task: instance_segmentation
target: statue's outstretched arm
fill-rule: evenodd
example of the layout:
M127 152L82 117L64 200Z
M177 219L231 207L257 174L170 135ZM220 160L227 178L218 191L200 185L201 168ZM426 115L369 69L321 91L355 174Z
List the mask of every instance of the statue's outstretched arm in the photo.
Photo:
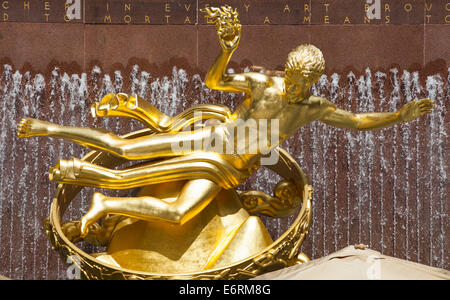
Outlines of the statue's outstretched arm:
M321 121L327 124L338 127L351 129L364 130L369 130L382 128L390 126L400 122L409 122L423 115L431 112L434 106L434 101L427 98L423 99L415 100L404 105L401 109L396 112L362 113L356 114L337 108L332 104L327 107L327 111Z
M206 15L210 22L215 23L217 27L217 32L222 50L221 52L212 65L207 74L205 79L205 83L208 88L230 92L247 92L249 89L249 80L245 74L225 74L226 68L233 53L237 48L240 40L241 32L241 24L239 23L237 11L226 5L219 8L213 7L202 10Z

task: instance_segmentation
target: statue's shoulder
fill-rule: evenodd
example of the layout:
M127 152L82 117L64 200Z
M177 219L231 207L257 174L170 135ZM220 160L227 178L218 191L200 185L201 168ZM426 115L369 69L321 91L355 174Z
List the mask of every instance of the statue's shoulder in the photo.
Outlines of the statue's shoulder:
M283 90L284 82L284 78L279 76L270 76L266 75L267 77L267 81L269 86L277 89L281 91Z
M260 73L256 72L244 72L246 73L242 73L245 77L246 80L249 84L252 91L252 92L259 91L261 92L266 90L268 88L274 86L274 82L272 81L271 77L265 74Z
M245 75L252 83L259 84L269 83L271 80L270 76L268 76L262 73L256 72L246 72Z

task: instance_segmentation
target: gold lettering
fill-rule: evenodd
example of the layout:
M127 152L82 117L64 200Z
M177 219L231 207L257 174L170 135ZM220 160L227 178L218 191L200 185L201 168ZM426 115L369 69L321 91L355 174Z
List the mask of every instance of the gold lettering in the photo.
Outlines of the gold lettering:
M426 15L425 17L427 18L427 22L429 25L430 21L431 15Z
M48 17L51 15L47 13L48 14L44 14L44 15L46 18L46 22L48 22Z
M325 24L329 24L329 22L330 20L328 15L325 15L324 18L324 22Z
M431 2L429 6L428 7L428 3L425 2L425 6L427 11L430 11L432 8L432 4Z
M169 25L169 21L170 15L165 15L167 25L168 23Z
M368 11L370 7L370 6L367 2L365 5L364 11L365 9L365 12L369 12Z
M131 11L131 4L130 3L126 4L125 2L124 7L124 11Z
M184 24L188 23L191 24L191 22L188 16L186 16L184 23Z
M8 21L9 17L7 13L5 11L3 14L3 21L6 21L4 22Z
M266 16L265 21L264 19L264 24L266 24L266 23L270 24L270 20L269 17Z
M109 15L105 15L104 19L104 23L106 23L108 21L110 24L111 22L111 16Z
M351 22L348 16L346 16L344 22L344 24L351 24Z
M369 19L365 14L364 19L364 23L370 23L371 19L370 21L370 17Z
M170 7L170 3L166 3L165 6L165 12L171 12Z
M185 4L184 6L187 12L189 12L191 5L192 4L187 4L189 5Z
M328 8L330 4L326 3L324 4L325 8L325 11L328 12Z
M445 7L446 11L450 11L450 2L448 3L447 3Z
M445 23L450 23L450 15L446 15L445 19Z
M65 10L67 10L70 6L70 5L67 1L65 4Z
M127 24L131 23L132 19L132 17L131 16L127 14L127 15L124 16L124 22Z
M304 16L304 20L303 23L311 23L311 15L307 16Z
M310 12L310 8L308 4L306 4L305 3L304 8L305 13L306 11Z
M390 13L390 5L389 4L385 4L385 12L389 11Z
M145 23L150 24L150 17L147 15L145 15Z
M250 6L250 4L245 5L247 4L244 4L244 6L247 14L248 12L248 10Z
M26 9L30 10L30 2L29 1L27 2L24 1L24 9Z
M290 13L291 12L289 7L286 3L284 10L284 12L288 11Z
M390 22L390 17L391 16L387 15L385 17L386 22L385 20L385 24L389 24Z
M5 9L5 10L9 8L8 3L9 5L8 1L3 1L2 4L3 9Z
M45 10L49 11L50 9L50 2L44 2L44 10Z
M404 6L404 10L409 13L412 9L412 5L410 3L406 3Z

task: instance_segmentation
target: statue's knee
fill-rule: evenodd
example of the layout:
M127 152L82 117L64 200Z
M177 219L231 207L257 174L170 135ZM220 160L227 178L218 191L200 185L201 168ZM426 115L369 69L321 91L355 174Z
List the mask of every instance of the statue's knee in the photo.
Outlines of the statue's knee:
M122 147L118 146L113 148L113 152L122 157L127 157L128 153L128 151Z
M118 154L123 151L124 145L125 145L123 139L110 132L103 132L101 136L99 137L103 144L105 146L109 149L108 150L112 151Z
M183 212L176 208L173 208L168 211L168 219L173 222L179 224L181 224L181 222L183 218Z
M136 151L136 145L132 142L129 140L118 140L114 145L116 146L114 147L115 151L119 156L131 159L136 156L137 152Z
M127 145L122 142L123 141L114 140L109 143L110 151L114 153L119 156L123 157L127 157L129 150L127 149Z
M181 207L173 206L168 209L169 217L170 221L171 221L177 224L182 225L186 223L191 217L189 215L189 211L186 210Z

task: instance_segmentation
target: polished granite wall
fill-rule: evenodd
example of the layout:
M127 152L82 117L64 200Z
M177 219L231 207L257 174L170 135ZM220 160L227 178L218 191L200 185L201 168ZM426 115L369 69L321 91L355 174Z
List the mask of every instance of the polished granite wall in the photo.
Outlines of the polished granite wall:
M194 104L213 102L236 107L243 96L208 91L201 81L220 49L214 27L204 20L197 7L227 3L238 8L243 26L241 43L228 66L236 72L248 70L252 65L281 71L288 52L301 43L312 43L323 51L326 62L326 73L313 92L325 96L341 107L356 112L371 110L391 111L416 98L430 96L435 98L437 106L434 113L410 124L377 131L360 133L331 128L319 123L305 127L283 145L299 162L315 187L313 224L302 250L312 258L318 258L351 244L364 243L385 254L443 268L449 269L448 194L449 74L448 70L450 6L447 0L381 0L380 19L365 19L365 0L325 0L172 1L118 1L94 0L81 2L81 19L68 21L65 17L63 1L0 1L0 97L1 135L0 262L0 274L13 278L64 279L66 267L50 248L40 224L47 215L55 186L47 180L47 170L60 158L78 157L87 151L76 145L48 139L18 140L15 135L15 126L23 116L32 116L68 125L105 127L114 132L123 133L140 128L139 124L125 120L92 120L89 114L89 105L108 92L135 92L148 99L166 113L175 114ZM241 188L257 188L269 192L276 181L274 176L261 171ZM69 210L69 218L78 219L87 208L92 190L86 190ZM292 222L291 217L279 220L263 218L272 236L279 236Z

